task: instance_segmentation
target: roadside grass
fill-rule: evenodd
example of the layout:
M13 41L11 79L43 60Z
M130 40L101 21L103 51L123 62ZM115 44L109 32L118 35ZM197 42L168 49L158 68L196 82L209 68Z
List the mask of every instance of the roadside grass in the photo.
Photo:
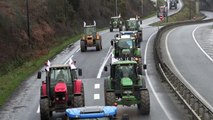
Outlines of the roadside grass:
M59 53L70 44L75 42L76 41L80 39L81 35L78 35L68 39L64 39L64 42L54 48L50 49L49 53L46 55L42 56L38 59L33 60L25 63L21 66L2 76L0 76L0 106L2 106L8 99L11 95L17 88L19 86L20 86L23 81L24 81L31 75L36 71L42 67L45 61L52 58Z
M20 86L22 82L26 80L38 70L42 67L47 60L52 58L58 54L65 48L69 45L76 42L77 41L81 38L82 34L81 34L71 37L66 36L68 37L57 38L60 39L64 42L55 47L50 49L48 53L49 54L44 55L37 59L30 61L25 62L22 66L16 68L4 75L0 76L0 107L5 103L16 89ZM106 26L105 28L97 29L97 31L100 31L108 29ZM38 89L40 89L39 87Z

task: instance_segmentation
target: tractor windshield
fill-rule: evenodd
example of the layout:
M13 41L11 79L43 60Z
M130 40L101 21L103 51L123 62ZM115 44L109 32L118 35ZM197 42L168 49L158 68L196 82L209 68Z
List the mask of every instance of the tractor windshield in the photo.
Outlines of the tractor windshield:
M85 27L85 31L84 31L86 35L92 35L96 32L95 27Z
M127 38L123 39L120 39L118 42L118 47L122 49L127 49L125 48L129 49L127 48L133 48L133 42L131 38Z
M138 21L136 20L130 20L129 22L128 20L127 26L132 30L136 30L138 26Z
M57 68L51 68L50 71L50 84L53 85L59 82L60 81L62 81L66 83L71 83L73 78L74 79L76 78L76 74L75 70L70 70L70 68L68 67L61 67L63 68L59 67L55 67Z
M116 65L115 68L114 72L115 78L116 79L120 79L124 77L135 78L136 76L135 66L132 64L126 64L122 65Z

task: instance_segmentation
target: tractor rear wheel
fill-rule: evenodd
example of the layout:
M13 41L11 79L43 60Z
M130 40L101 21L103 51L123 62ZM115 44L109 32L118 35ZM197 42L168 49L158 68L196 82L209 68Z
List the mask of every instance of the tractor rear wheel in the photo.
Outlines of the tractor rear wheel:
M116 99L115 94L114 92L106 92L105 95L105 105L109 105L110 106L114 105L115 101L115 97Z
M100 51L101 47L101 40L96 40L96 51Z
M140 106L138 107L142 115L148 115L150 112L150 102L149 91L146 89L142 90L141 89L140 96L140 102L141 100L140 104L137 104Z
M74 108L81 107L85 106L84 105L84 96L82 95L77 95L79 96L74 96L73 100L74 98L73 103Z
M80 42L81 52L85 52L86 50L86 46L85 41L81 40Z
M49 113L51 113L49 109L49 103L48 98L43 98L45 99L40 99L40 116L41 120L50 120L50 118L51 114Z

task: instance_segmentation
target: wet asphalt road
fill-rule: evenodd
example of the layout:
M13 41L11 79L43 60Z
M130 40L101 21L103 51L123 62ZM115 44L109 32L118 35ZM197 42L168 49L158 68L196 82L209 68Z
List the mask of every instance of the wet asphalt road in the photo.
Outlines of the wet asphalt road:
M136 120L140 119L149 120L181 120L186 118L182 112L183 111L169 93L161 83L160 77L157 72L155 68L153 57L153 45L155 34L154 34L159 28L147 26L148 24L158 20L156 17L153 17L143 21L143 30L144 40L141 44L142 55L147 54L144 57L144 61L148 66L146 74L146 79L148 88L150 93L150 97L151 107L150 115L144 116L140 115L135 106L127 107L119 106L118 117L125 113L129 114L131 120ZM93 47L87 52L83 53L79 51L79 42L77 42L73 45L67 48L61 53L51 60L52 64L66 64L68 59L71 58L77 61L76 67L82 68L83 72L83 76L79 77L83 80L85 89L85 98L87 106L94 105L104 105L103 86L103 78L109 75L108 71L102 73L103 63L109 64L108 63L107 59L110 52L110 41L117 32L109 32L109 30L105 30L100 33L102 35L103 43L103 50L99 51L94 51ZM21 86L12 96L10 100L6 103L0 111L0 120L39 120L40 118L39 104L41 80L36 80L36 73L30 77ZM53 119L59 119L63 117L64 113L53 113ZM174 10L170 12L175 12ZM100 77L100 79L96 79Z

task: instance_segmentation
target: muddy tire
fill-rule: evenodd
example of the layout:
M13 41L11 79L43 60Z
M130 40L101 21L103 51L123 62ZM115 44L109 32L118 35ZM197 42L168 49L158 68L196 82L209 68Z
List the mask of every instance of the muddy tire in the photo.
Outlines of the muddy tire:
M86 46L85 41L80 41L81 52L85 52L86 50Z
M50 120L50 118L51 114L49 113L51 113L49 109L49 105L48 98L43 98L45 99L40 99L40 116L41 120Z
M141 101L139 105L138 103L139 106L138 107L140 111L141 114L144 115L148 115L150 112L150 100L149 91L146 89L142 90L141 89L140 96L140 101Z
M96 40L96 51L100 51L101 49L101 40Z
M84 105L84 96L82 95L77 95L79 96L74 96L73 100L74 98L73 103L73 107L75 108L79 107L83 107Z
M106 92L105 95L105 105L108 106L113 106L115 102L116 96L115 98L115 93L113 92Z

